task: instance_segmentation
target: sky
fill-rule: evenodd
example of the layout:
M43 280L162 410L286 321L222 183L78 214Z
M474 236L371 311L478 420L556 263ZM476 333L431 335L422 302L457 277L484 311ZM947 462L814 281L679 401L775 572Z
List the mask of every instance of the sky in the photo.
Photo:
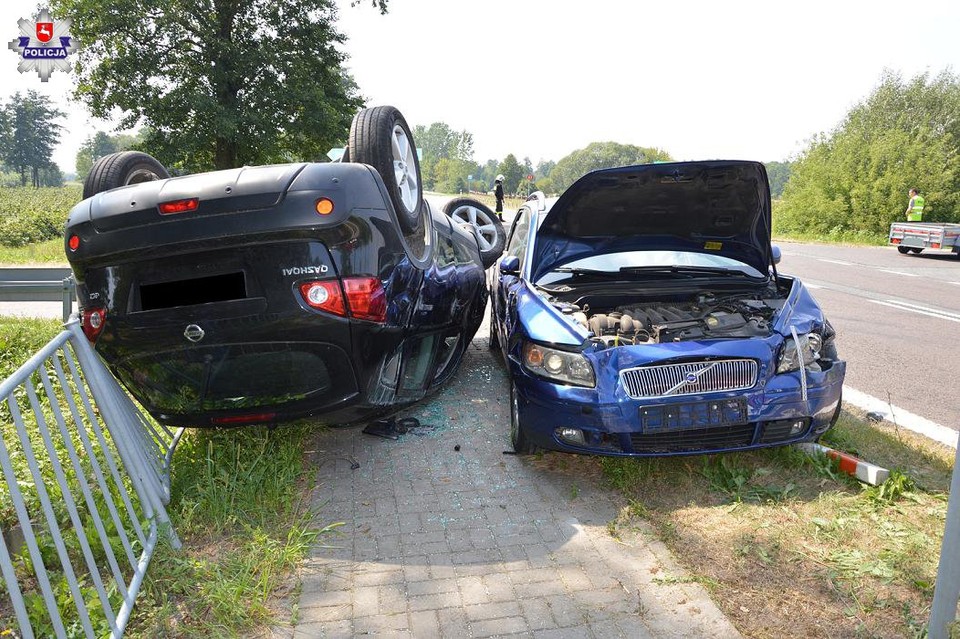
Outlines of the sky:
M482 163L512 153L520 159L556 160L593 142L609 141L663 149L679 160L714 159L786 160L798 156L811 136L835 128L851 108L870 94L886 68L909 78L921 73L960 72L960 1L918 0L909 3L853 0L652 2L648 0L477 0L390 0L388 15L381 15L365 0L350 8L350 0L337 0L339 30L346 35L347 67L370 106L388 104L398 107L412 126L441 122L474 135L474 159ZM72 78L59 70L44 84L35 73L18 73L18 56L4 46L0 52L0 101L18 91L39 90L69 114L54 159L65 171L73 171L75 154L83 140L97 130L112 131L112 123L91 119L80 105L69 100ZM0 3L0 30L4 44L18 35L17 19L30 13L28 4Z

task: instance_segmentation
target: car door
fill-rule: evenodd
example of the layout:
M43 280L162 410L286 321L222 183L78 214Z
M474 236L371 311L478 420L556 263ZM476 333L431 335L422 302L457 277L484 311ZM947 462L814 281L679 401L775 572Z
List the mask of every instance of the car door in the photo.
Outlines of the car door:
M521 279L518 275L504 274L500 271L500 265L505 259L516 257L519 261L518 272L522 271L529 241L531 212L526 205L518 210L511 227L504 255L493 270L491 278L491 287L492 320L504 355L509 351L509 338L513 331L517 311L512 308Z

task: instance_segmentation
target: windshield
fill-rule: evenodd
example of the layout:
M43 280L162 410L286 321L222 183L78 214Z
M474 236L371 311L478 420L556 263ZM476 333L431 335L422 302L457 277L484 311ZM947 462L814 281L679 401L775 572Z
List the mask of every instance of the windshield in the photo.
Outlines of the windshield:
M642 273L647 269L654 271L676 267L681 271L685 269L703 269L706 276L728 272L733 275L742 275L753 278L767 277L748 264L724 256L682 251L629 251L592 256L565 263L546 274L537 281L537 285L546 285L568 279L580 273L596 273L622 274L626 279L637 273Z

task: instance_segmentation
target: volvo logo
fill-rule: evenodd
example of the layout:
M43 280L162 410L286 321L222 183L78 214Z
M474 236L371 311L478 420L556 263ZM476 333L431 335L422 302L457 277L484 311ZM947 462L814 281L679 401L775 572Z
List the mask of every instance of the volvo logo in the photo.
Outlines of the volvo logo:
M205 335L204 330L199 326L195 324L190 324L185 329L183 334L185 338L194 343L201 341Z
M686 381L691 384L696 382L697 381L699 376L696 373L692 372L688 372L686 375Z

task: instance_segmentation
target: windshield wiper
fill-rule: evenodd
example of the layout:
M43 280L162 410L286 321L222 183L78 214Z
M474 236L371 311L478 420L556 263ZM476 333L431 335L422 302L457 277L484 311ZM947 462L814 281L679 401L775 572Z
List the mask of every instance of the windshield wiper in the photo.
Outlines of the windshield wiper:
M620 277L620 271L613 271L579 268L563 267L559 267L552 270L552 272L561 273L569 273L575 275L586 275L606 277Z
M668 265L670 266L627 266L619 268L621 273L666 273L688 275L712 275L745 277L751 279L762 279L762 277L754 276L739 270L716 267L696 266Z

